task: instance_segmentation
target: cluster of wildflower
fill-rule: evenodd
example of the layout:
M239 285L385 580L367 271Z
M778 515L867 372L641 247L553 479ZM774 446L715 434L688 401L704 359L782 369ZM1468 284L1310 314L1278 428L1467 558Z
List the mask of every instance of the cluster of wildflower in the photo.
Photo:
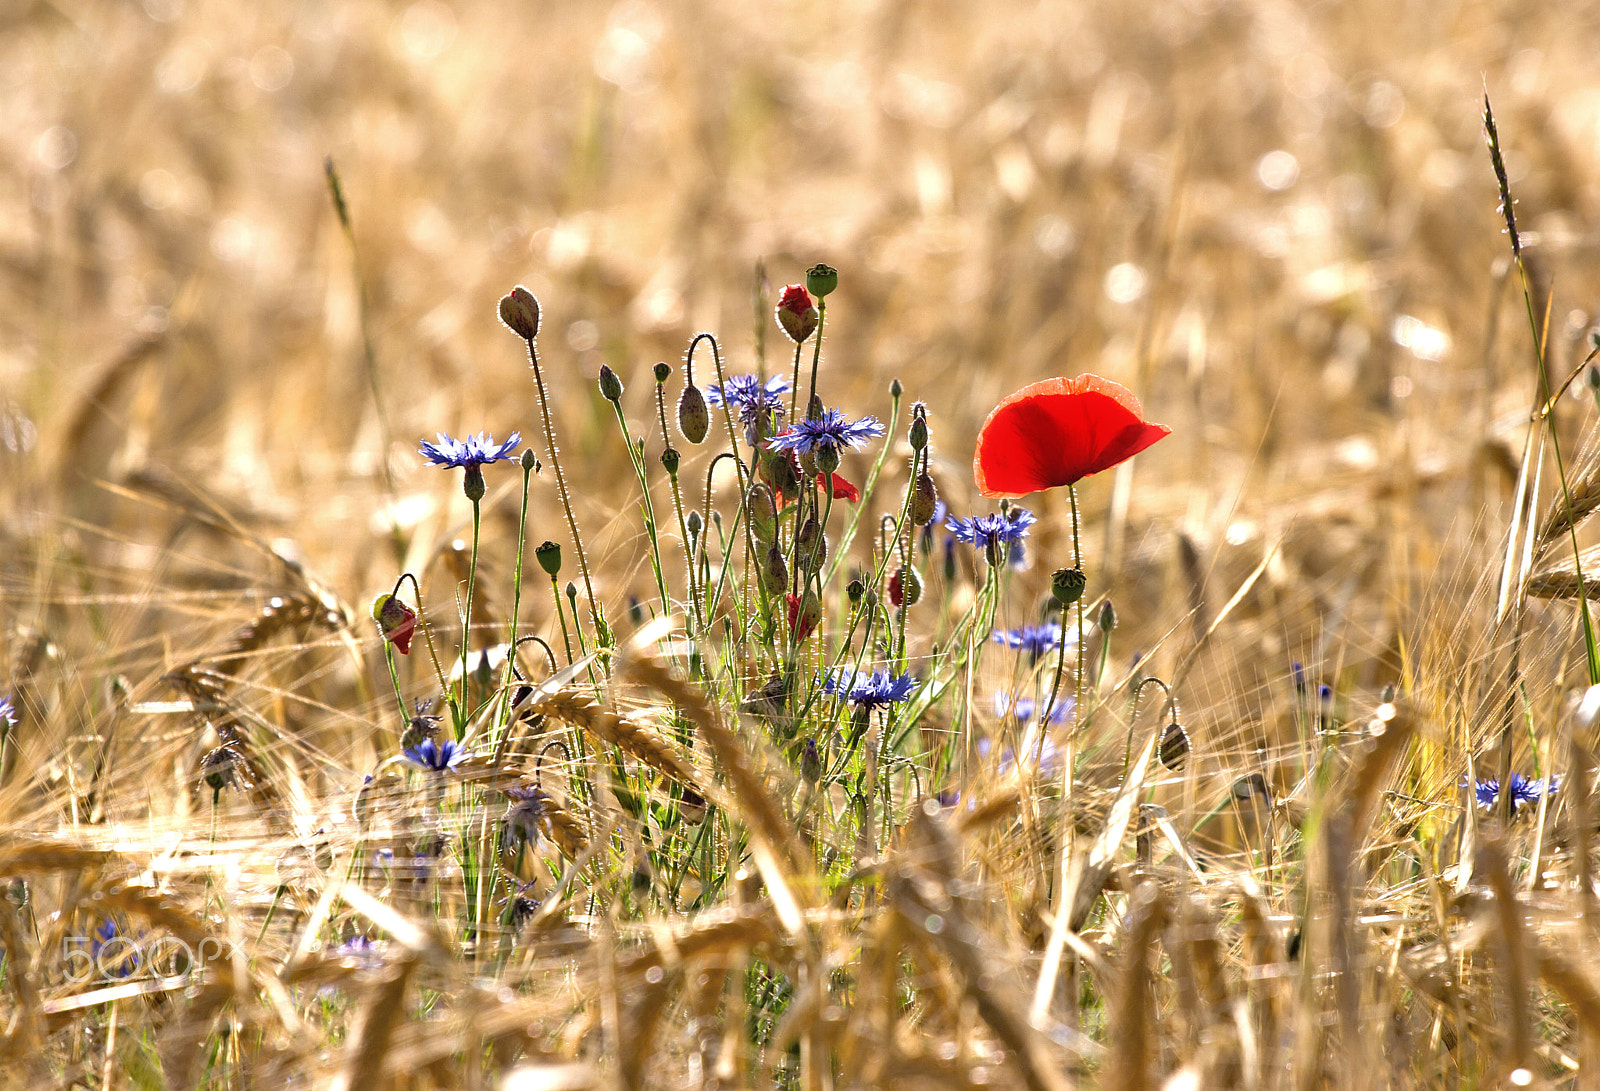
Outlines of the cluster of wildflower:
M1537 779L1529 778L1517 772L1512 772L1510 779L1510 795L1514 812L1519 812L1525 806L1537 805L1545 795L1555 795L1559 789L1559 778ZM1499 799L1501 786L1498 778L1478 780L1473 784L1474 794L1478 805L1483 808L1492 808ZM1463 777L1462 786L1467 785L1467 779Z
M843 696L856 709L879 709L908 700L918 684L909 674L896 675L885 669L874 669L871 673L842 668L831 673L824 682L824 692Z

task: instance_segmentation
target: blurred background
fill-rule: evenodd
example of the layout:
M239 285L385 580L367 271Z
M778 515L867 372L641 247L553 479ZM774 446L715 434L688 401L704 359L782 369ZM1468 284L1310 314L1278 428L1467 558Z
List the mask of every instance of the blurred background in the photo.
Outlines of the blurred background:
M1486 527L1481 502L1506 495L1535 381L1530 336L1482 140L1482 95L1493 95L1541 310L1549 304L1550 372L1558 382L1583 355L1595 303L1600 24L1592 4L1381 2L878 3L748 4L140 0L10 0L0 23L0 476L12 617L43 612L41 588L66 580L62 558L141 594L193 585L271 591L271 557L237 545L239 532L296 560L358 606L462 535L469 512L456 484L414 454L435 431L538 434L538 407L521 344L495 320L496 299L521 282L544 304L540 345L585 530L602 559L602 594L620 603L643 557L621 446L592 380L604 361L628 384L627 414L658 451L649 368L678 360L695 330L718 332L730 372L788 370L770 306L815 261L839 267L823 366L825 399L854 414L887 413L890 378L929 404L940 487L956 512L972 511L971 439L995 399L1036 378L1092 370L1129 384L1174 437L1139 459L1133 478L1088 483L1089 546L1126 578L1123 617L1164 632L1199 595L1202 621L1279 540L1265 584L1281 619L1259 634L1274 671L1338 619L1340 638L1377 662L1392 645L1398 586ZM1033 579L1064 562L1064 497L1045 497ZM564 537L548 481L535 487L529 538ZM514 472L491 479L490 519L515 528ZM353 251L330 201L324 159L337 166L353 221ZM199 619L237 611L171 594L165 607ZM1594 413L1582 381L1565 413L1575 437ZM150 638L111 608L107 640ZM414 543L404 557L389 548L392 522Z

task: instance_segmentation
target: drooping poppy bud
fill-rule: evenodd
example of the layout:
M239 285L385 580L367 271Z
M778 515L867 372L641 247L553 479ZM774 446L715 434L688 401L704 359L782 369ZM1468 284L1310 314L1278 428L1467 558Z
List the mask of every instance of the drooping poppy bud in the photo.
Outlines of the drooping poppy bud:
M758 569L761 586L766 593L775 595L782 592L788 583L788 574L786 562L782 551L774 544L767 549L764 563Z
M897 607L904 605L908 607L916 604L920 599L923 588L922 581L916 569L902 566L892 575L889 586L889 595L891 603Z
M808 339L815 330L818 322L818 312L810 297L800 284L786 286L775 310L775 315L780 327L791 340L798 345Z
M776 509L771 489L767 485L757 482L751 488L748 501L751 532L758 542L770 545L774 540L776 532Z
M1178 771L1190 750L1190 739L1183 727L1174 720L1167 725L1162 734L1158 750L1158 756L1162 765L1170 770Z
M938 502L938 493L934 482L930 475L924 472L918 475L911 500L910 517L913 525L921 526L931 523L936 517Z
M542 570L553 579L558 576L562 565L561 545L547 539L535 549L536 559Z
M819 782L823 773L823 764L819 750L814 739L808 737L803 744L800 763L800 772L803 779L807 784L814 785Z
M827 558L827 542L820 523L813 515L805 520L797 534L796 540L800 559L808 564L821 565Z
M1086 586L1086 577L1081 570L1074 568L1064 568L1055 571L1052 576L1051 591L1053 598L1064 607L1075 603L1081 598Z
M820 299L830 294L836 289L838 282L838 274L836 269L823 263L818 263L806 271L805 286L808 291Z
M684 387L677 409L677 417L679 428L685 439L697 445L704 441L709 429L710 420L709 411L703 394L697 386L691 384Z
M526 340L531 341L536 338L539 330L541 311L537 299L525 287L518 285L499 301L499 315L503 323L516 334Z
M372 615L379 625L384 639L391 644L402 654L409 653L417 621L417 613L396 596L391 594L382 594L375 599L372 609Z

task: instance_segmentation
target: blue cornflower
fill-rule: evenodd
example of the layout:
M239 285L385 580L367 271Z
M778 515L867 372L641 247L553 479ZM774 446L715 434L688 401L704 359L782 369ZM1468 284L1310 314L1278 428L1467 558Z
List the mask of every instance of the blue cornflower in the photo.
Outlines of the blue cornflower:
M438 742L430 738L413 747L408 747L403 751L406 759L424 768L440 773L451 771L468 756L466 751L453 740Z
M997 691L994 695L993 702L996 715L1002 717L1009 715L1013 716L1019 726L1025 725L1032 720L1037 710L1037 705L1033 698L1013 695L1004 691ZM1049 715L1049 723L1053 725L1063 723L1072 712L1075 706L1075 698L1071 696L1059 697Z
M105 976L119 978L128 977L137 966L137 948L133 941L122 934L114 920L109 917L90 934L90 957ZM119 939L127 950L107 952L111 944ZM101 962L104 955L112 956L109 964Z
M4 730L14 726L17 721L14 706L10 697L0 697L0 730Z
M1058 622L1050 622L1041 626L1026 626L1011 630L998 629L993 631L992 640L1011 648L1025 651L1035 658L1059 646L1063 638L1062 625ZM1066 642L1069 646L1076 643L1078 634L1075 627L1066 633Z
M999 550L1025 537L1037 518L1029 511L1022 508L1011 508L1007 514L994 513L966 518L951 518L944 524L955 539L967 543L984 552L988 562L997 566L1004 555Z
M885 427L874 417L869 416L856 421L849 421L838 409L826 409L820 417L803 419L796 422L783 434L772 438L768 443L772 450L792 450L800 454L810 454L823 449L837 455L845 448L857 448L869 440L883 435Z
M418 450L428 461L439 466L454 468L470 468L503 460L513 461L512 452L520 445L520 432L515 432L502 444L496 445L491 434L482 433L459 440L440 432L437 444L422 440Z
M720 406L725 398L729 405L738 407L740 421L744 428L747 440L753 446L758 443L764 434L770 434L774 429L775 423L783 419L782 395L792 389L789 381L779 376L768 379L764 384L753 374L728 378L725 389L713 383L705 389L705 398L709 406Z
M520 443L520 433L514 431L505 443L496 445L491 434L483 433L457 440L441 432L437 444L422 440L418 452L436 466L465 469L463 492L474 505L485 496L486 488L482 472L483 465L503 460L511 461L513 452Z
M1547 780L1531 779L1513 771L1510 782L1510 788L1514 813L1526 805L1537 804L1546 793L1553 795L1559 790L1559 778L1552 777ZM1499 797L1500 785L1496 777L1474 782L1474 792L1478 805L1485 808L1493 806Z
M917 685L916 679L908 674L895 676L885 669L876 669L870 673L854 671L847 668L832 672L824 685L824 692L845 695L847 700L858 709L870 709L884 707L907 700Z

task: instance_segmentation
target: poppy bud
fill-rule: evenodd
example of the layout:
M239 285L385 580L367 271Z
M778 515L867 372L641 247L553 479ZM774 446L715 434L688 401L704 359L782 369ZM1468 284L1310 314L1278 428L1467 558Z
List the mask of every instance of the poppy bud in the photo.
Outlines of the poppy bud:
M375 599L372 609L372 616L378 623L384 639L391 644L402 654L408 654L414 634L417 620L417 613L396 596L384 593Z
M910 515L913 525L926 525L934 520L938 501L937 489L930 475L924 472L918 475L911 500Z
M516 334L526 340L531 341L537 337L541 313L538 301L525 287L518 285L499 301L499 315L503 323Z
M776 511L771 490L764 484L758 482L751 487L748 500L750 524L753 535L760 543L769 544L773 542L776 531Z
M764 564L759 568L758 573L762 589L769 594L775 595L782 592L788 583L788 575L786 563L782 551L774 544L768 548Z
M1051 583L1051 593L1054 599L1064 607L1077 602L1081 597L1086 586L1086 578L1082 571L1075 568L1058 570L1053 573Z
M535 553L536 559L541 568L553 579L558 576L562 566L561 547L552 541L546 540L536 548Z
M687 514L685 522L686 529L690 539L691 551L694 547L704 528L704 521L698 510L691 509Z
M620 380L612 369L607 364L602 364L599 370L598 386L603 398L614 403L619 401L624 389Z
M1096 621L1103 633L1110 633L1116 626L1117 621L1115 611L1112 602L1108 599L1103 601Z
M664 384L671 375L671 367L664 362L658 362L654 367L653 371L654 377L658 384Z
M670 475L677 476L680 460L680 454L670 446L664 449L660 457L661 463Z
M538 458L533 452L531 448L526 448L522 453L520 457L520 465L526 471L537 473L541 468Z
M708 432L710 420L708 408L703 395L699 388L691 384L686 386L681 394L677 412L679 428L685 439L694 444L703 442Z
M813 452L813 462L817 472L821 474L831 475L840 465L840 451L835 445L819 445Z
M486 492L486 485L481 466L477 464L466 465L463 481L463 491L468 500L475 503L481 500Z
M928 430L925 417L919 415L914 417L909 432L909 442L913 450L919 452L925 449L928 443Z
M803 600L798 595L791 593L785 596L789 623L795 634L797 640L804 641L814 633L820 621L821 608L817 595L808 592Z
M798 345L808 339L815 330L818 322L818 311L804 288L799 285L789 285L785 289L775 310L775 315L780 327L791 340Z
M565 592L571 608L575 611L578 592L575 582L569 581L566 587Z
M821 564L827 558L827 542L819 521L812 515L806 519L798 533L796 539L800 557L809 564Z
M891 603L897 607L915 605L920 599L923 587L920 576L914 568L909 569L902 566L892 575L889 586L889 595Z
M820 753L814 739L808 738L803 743L800 765L800 772L803 779L807 783L813 785L819 782L823 773L823 765Z
M788 452L782 451L772 451L764 454L761 463L762 475L777 493L786 497L792 497L799 485L799 480Z
M1162 765L1168 769L1176 771L1180 768L1190 749L1189 737L1183 727L1174 720L1167 725L1162 734L1158 750L1158 756Z
M805 281L805 288L820 299L836 290L838 280L837 270L823 263L819 263L807 270Z

